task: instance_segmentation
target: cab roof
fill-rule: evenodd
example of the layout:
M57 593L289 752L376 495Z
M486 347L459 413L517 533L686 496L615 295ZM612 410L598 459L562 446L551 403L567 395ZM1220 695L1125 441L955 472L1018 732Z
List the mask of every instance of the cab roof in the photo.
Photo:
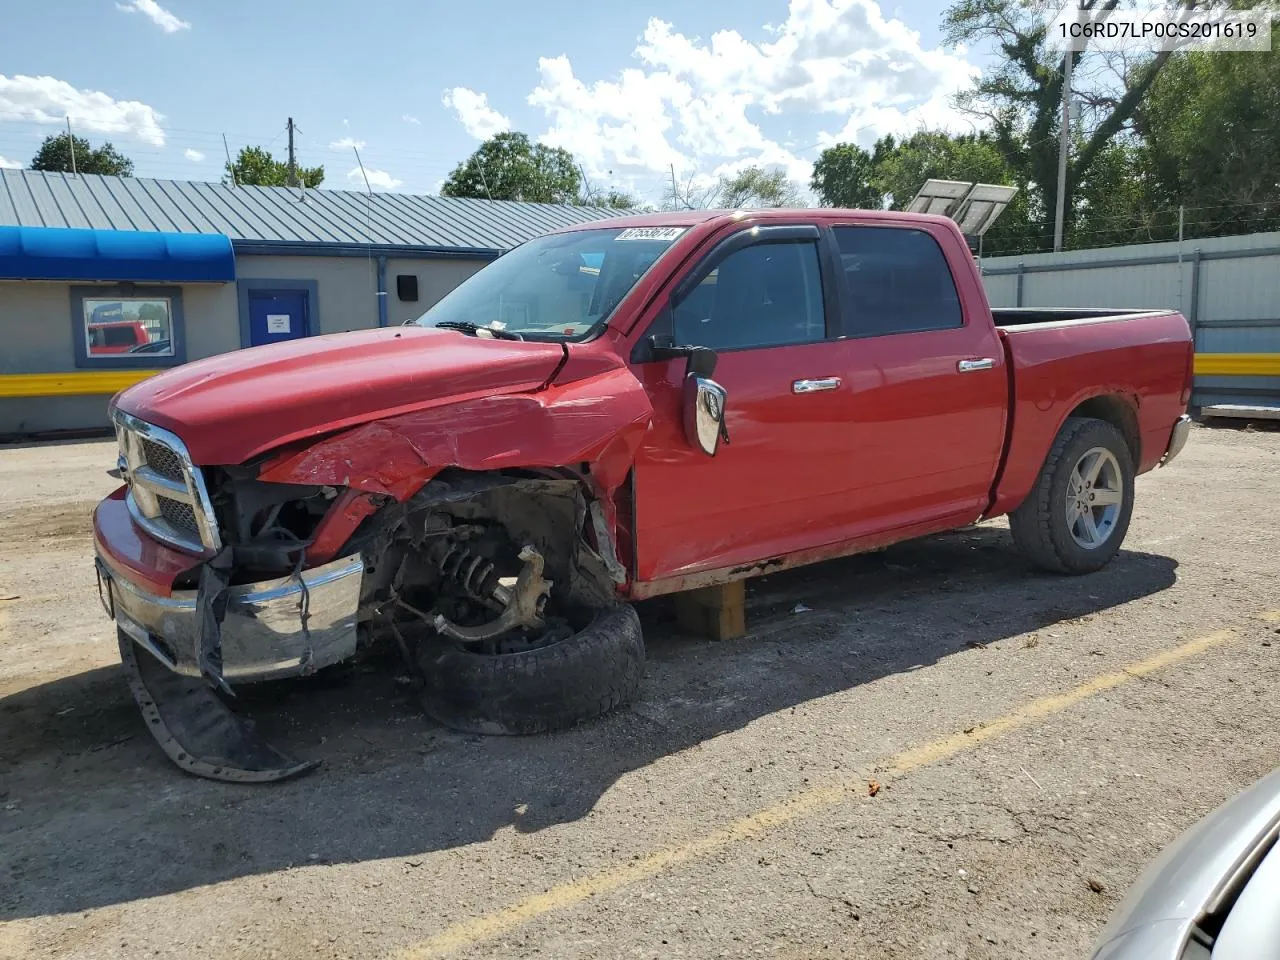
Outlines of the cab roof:
M750 219L754 221L767 220L795 220L822 221L846 219L855 215L859 220L954 224L952 220L944 216L898 211L868 210L841 208L816 207L811 208L723 209L668 211L618 216L606 219L562 227L553 232L559 233L588 229L622 229L634 227L689 227L719 221Z

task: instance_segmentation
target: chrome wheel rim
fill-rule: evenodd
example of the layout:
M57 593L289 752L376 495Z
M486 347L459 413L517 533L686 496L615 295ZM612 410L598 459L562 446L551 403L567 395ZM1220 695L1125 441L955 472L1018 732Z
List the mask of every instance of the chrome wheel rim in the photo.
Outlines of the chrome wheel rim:
M1076 463L1070 475L1066 496L1065 509L1067 525L1073 539L1082 548L1092 550L1103 546L1112 536L1123 505L1123 477L1118 459L1104 447L1095 447L1084 453Z

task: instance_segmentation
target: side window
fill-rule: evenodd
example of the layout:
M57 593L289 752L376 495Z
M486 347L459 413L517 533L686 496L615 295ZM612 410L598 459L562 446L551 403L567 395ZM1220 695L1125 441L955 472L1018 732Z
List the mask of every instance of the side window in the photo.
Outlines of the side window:
M954 280L941 249L932 236L921 230L898 228L848 226L834 228L846 285L845 310L845 330L850 336L861 337L957 328L963 325L962 311Z
M820 269L816 244L809 242L763 242L736 251L727 256L673 311L674 333L679 343L722 349L774 346L820 341L827 336Z

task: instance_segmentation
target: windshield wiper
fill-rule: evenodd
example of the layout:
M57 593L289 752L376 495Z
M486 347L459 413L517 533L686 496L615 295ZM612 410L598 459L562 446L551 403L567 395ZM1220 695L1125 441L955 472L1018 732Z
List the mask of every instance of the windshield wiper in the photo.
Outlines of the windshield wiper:
M481 325L465 321L444 320L434 324L435 328L451 329L477 336L479 331L484 330L495 338L507 340L524 341L524 337L518 333Z

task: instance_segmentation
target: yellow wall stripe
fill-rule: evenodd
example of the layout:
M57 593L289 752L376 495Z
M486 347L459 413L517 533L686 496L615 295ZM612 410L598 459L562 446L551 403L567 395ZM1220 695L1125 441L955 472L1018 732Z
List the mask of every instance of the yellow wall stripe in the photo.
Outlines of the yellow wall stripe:
M1194 372L1198 375L1253 376L1280 376L1280 353L1243 353L1239 354L1219 353L1198 354L1195 355Z
M161 371L155 370L132 370L126 371L104 370L0 375L0 398L110 395ZM1240 354L1215 353L1196 355L1194 369L1196 375L1243 376L1280 376L1280 353L1258 353Z
M83 370L57 373L37 373L0 375L0 398L111 395L159 372L158 370Z

